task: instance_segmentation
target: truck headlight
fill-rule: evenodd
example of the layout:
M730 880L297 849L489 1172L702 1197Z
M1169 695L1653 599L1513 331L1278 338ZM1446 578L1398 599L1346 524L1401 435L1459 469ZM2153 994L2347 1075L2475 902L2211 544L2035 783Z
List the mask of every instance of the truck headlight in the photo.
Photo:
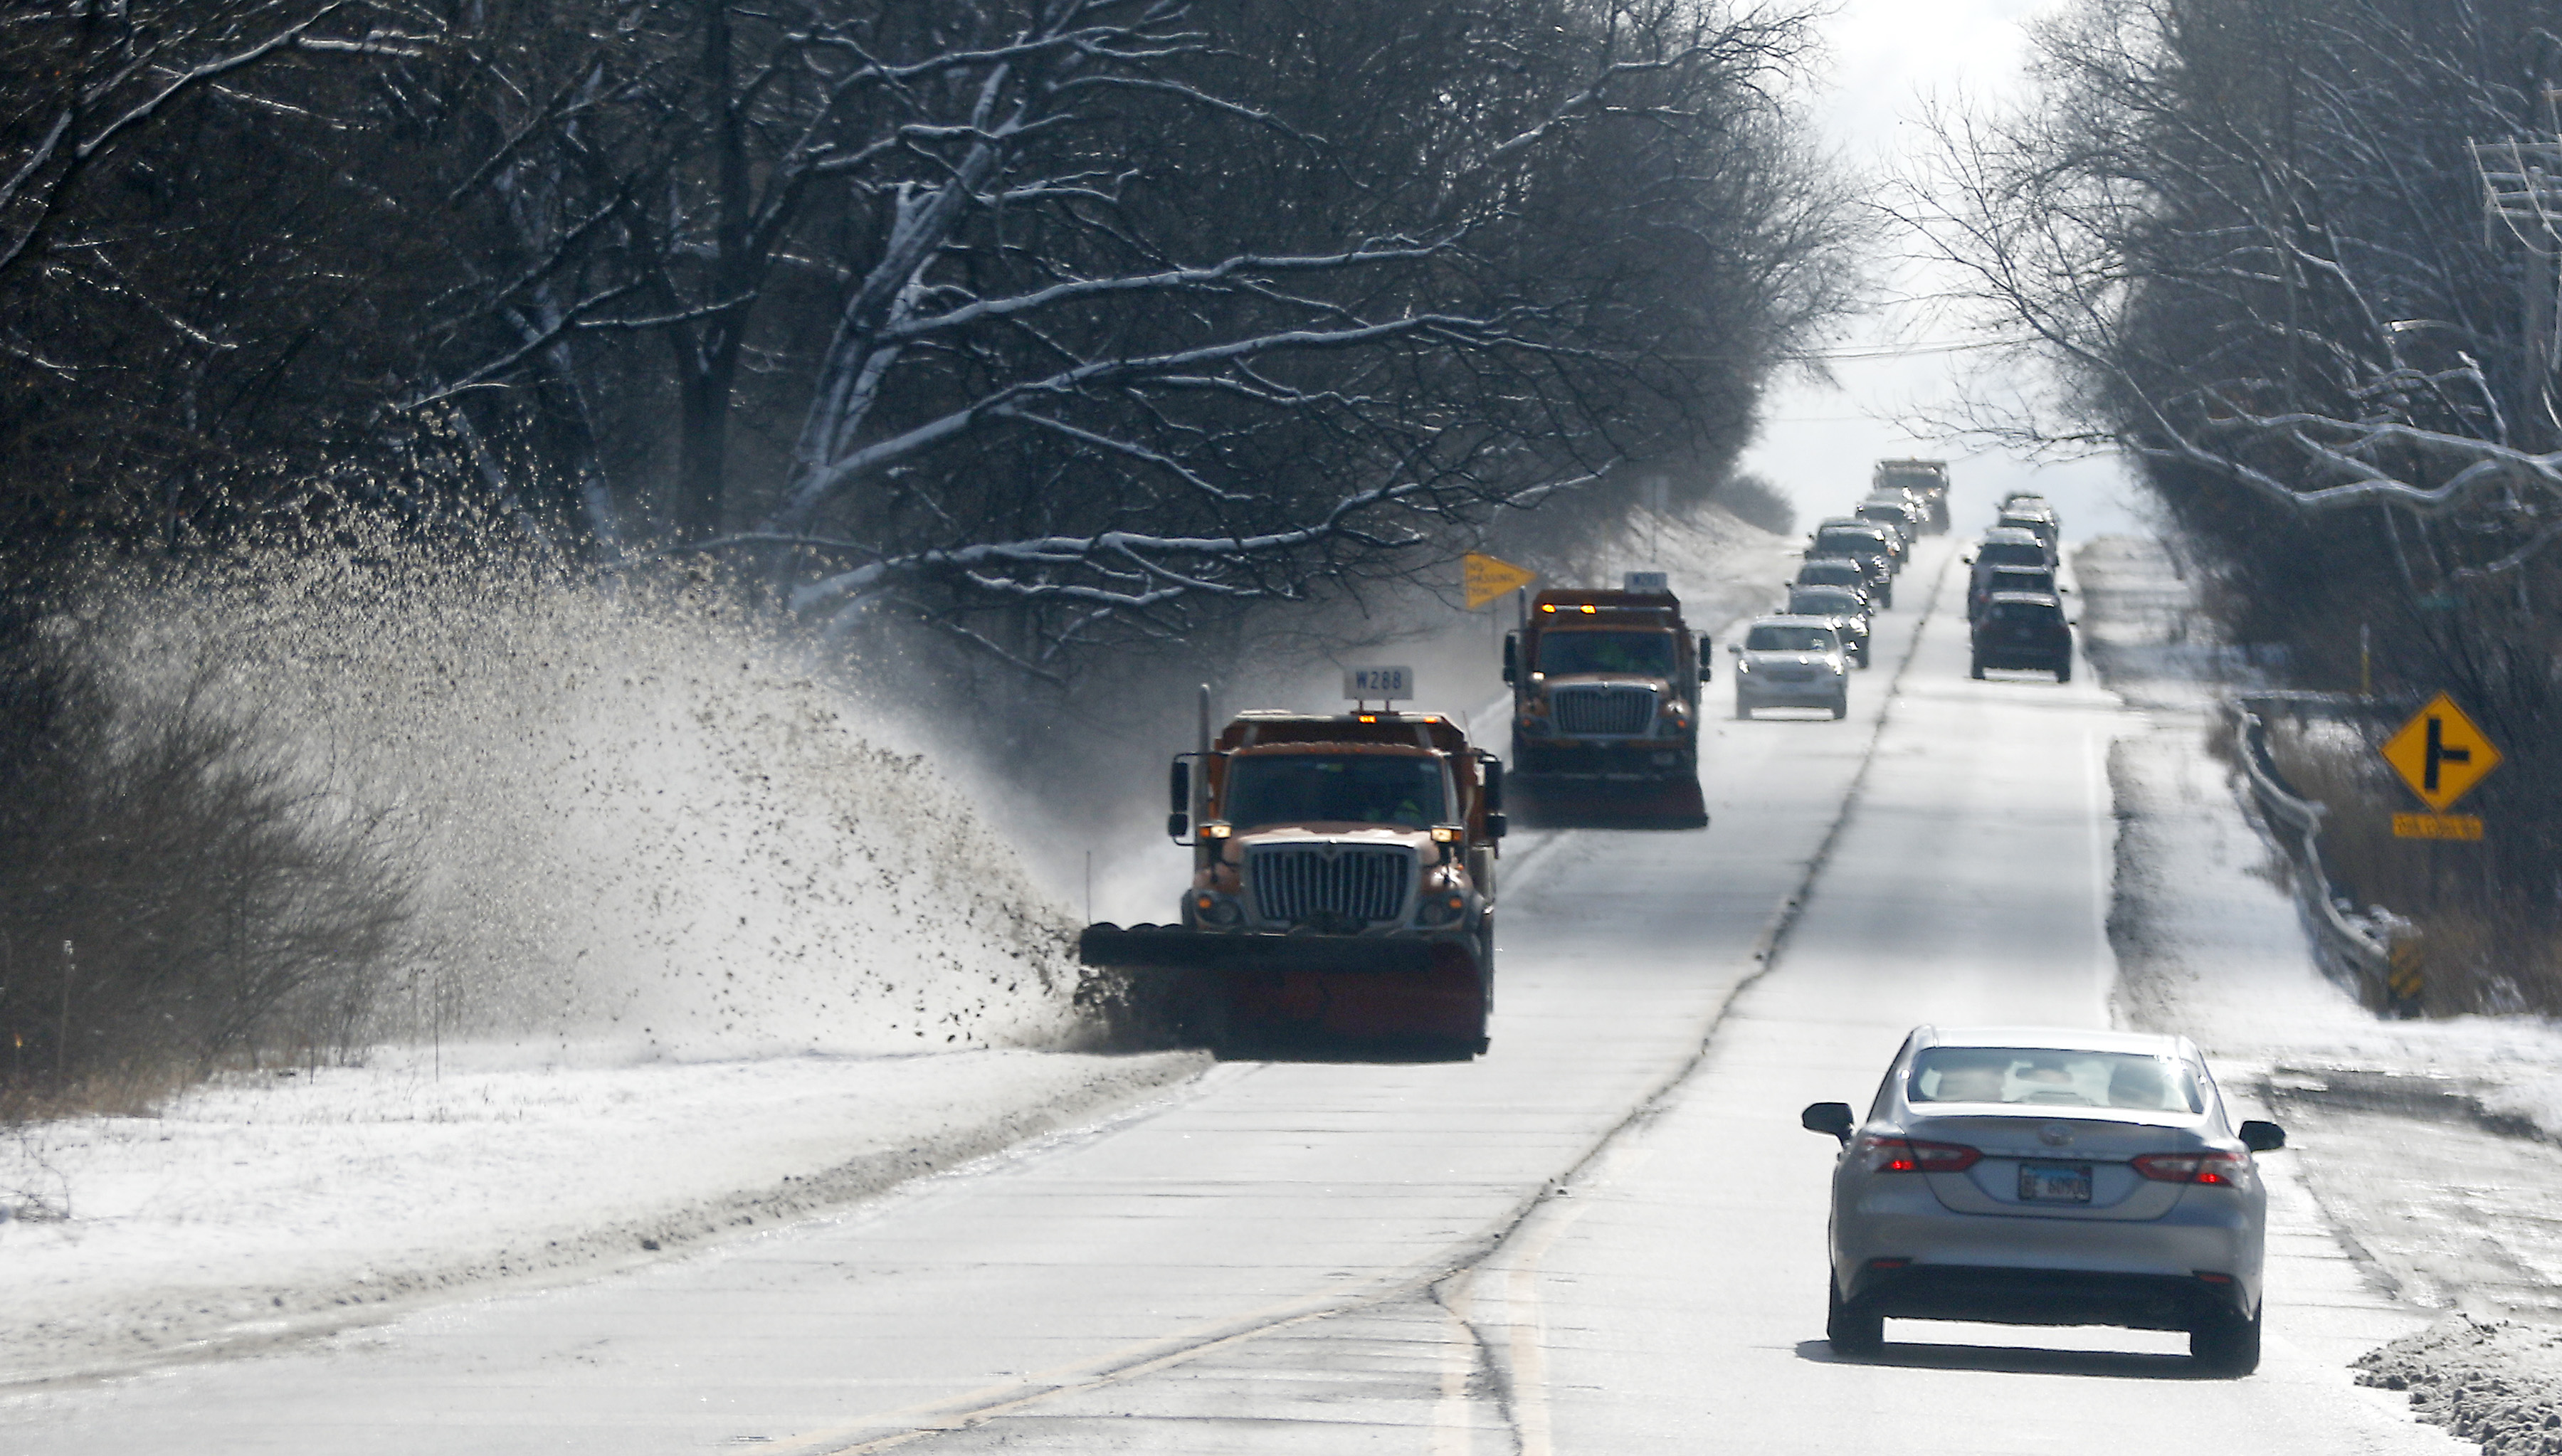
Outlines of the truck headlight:
M1467 905L1466 893L1457 887L1445 887L1426 891L1418 909L1418 920L1427 925L1445 925L1454 923L1464 916Z
M1198 923L1223 927L1234 926L1242 921L1242 909L1234 897L1212 891L1195 891L1191 898L1191 908Z

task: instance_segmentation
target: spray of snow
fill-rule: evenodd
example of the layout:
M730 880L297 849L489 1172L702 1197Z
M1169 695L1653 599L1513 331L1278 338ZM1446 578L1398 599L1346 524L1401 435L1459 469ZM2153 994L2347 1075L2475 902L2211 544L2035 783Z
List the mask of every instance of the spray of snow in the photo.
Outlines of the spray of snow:
M108 592L96 635L132 692L210 691L354 817L390 818L416 876L423 956L385 1002L389 1029L425 1041L474 1040L480 1054L606 1061L1055 1043L1075 1030L1069 912L1034 885L1009 839L886 711L814 673L795 650L705 603L399 548L353 556L247 558L182 586Z

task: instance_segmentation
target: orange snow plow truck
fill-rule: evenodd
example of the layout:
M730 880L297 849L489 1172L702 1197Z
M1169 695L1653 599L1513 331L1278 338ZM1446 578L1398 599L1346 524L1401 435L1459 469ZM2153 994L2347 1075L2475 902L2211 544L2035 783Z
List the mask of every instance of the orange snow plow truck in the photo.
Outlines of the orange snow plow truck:
M1503 676L1514 692L1513 750L1518 792L1527 822L1559 825L1699 828L1709 821L1699 777L1700 689L1710 678L1708 638L1691 636L1678 602L1655 573L1630 573L1629 590L1543 591L1529 606L1523 628L1504 642Z
M1189 1036L1218 1051L1248 1041L1294 1036L1396 1043L1430 1054L1464 1058L1484 1051L1493 997L1495 860L1504 829L1502 765L1445 716L1378 710L1326 716L1267 711L1242 712L1212 739L1206 688L1202 691L1198 749L1172 763L1170 834L1193 850L1193 873L1176 925L1089 925L1079 940L1081 961L1153 979ZM1402 668L1363 668L1347 674L1347 696L1390 701L1406 696L1411 674Z

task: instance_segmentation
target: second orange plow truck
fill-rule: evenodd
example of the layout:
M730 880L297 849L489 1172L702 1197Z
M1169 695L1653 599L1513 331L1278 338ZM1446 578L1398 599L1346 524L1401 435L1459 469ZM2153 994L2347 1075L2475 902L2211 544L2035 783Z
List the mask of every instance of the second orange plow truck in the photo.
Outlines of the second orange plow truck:
M1708 814L1699 781L1700 690L1711 677L1708 639L1691 636L1678 601L1654 574L1632 574L1629 590L1557 590L1540 593L1529 605L1524 625L1504 644L1504 677L1514 692L1513 750L1517 797L1527 821L1562 825L1689 828L1707 825Z

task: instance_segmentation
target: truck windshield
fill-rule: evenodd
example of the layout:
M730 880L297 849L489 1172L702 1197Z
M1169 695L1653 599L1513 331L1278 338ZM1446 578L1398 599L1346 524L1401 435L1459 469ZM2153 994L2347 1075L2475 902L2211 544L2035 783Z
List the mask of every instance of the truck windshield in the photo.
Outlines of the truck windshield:
M1542 634L1538 650L1538 671L1551 675L1585 673L1625 673L1669 678L1674 672L1675 647L1672 636L1662 633L1597 631L1572 631Z
M1806 626L1773 625L1751 627L1744 645L1746 651L1804 651L1827 652L1834 650L1837 645L1833 632L1829 628Z
M1441 768L1436 760L1398 755L1293 755L1236 759L1228 768L1223 817L1238 827L1323 821L1402 825L1419 829L1452 821Z

